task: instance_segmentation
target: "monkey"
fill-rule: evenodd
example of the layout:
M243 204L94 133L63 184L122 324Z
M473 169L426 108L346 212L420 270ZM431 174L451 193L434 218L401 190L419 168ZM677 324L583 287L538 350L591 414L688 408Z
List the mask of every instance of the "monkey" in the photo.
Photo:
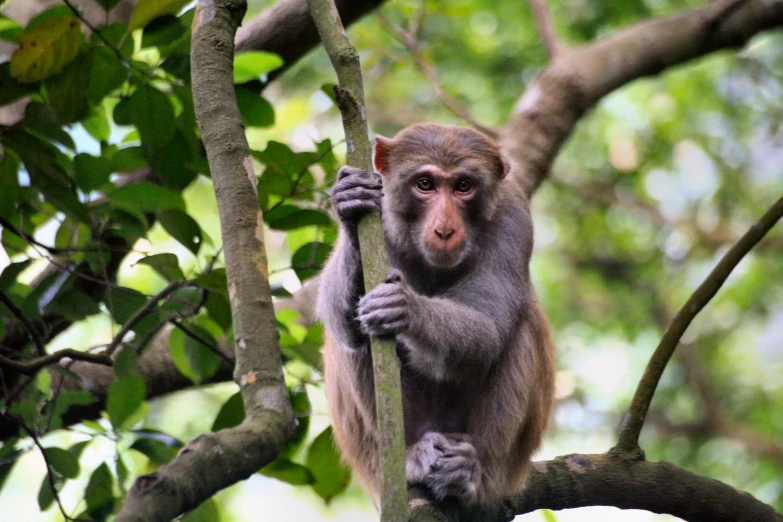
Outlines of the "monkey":
M476 130L431 123L420 123L405 128L393 138L376 137L374 165L380 177L349 165L341 168L330 196L339 220L339 237L322 273L316 307L325 327L324 379L335 441L343 456L377 500L379 485L377 434L369 335L394 336L400 361L408 484L424 486L437 501L453 499L466 505L488 503L520 489L531 466L530 457L539 446L550 415L554 391L554 348L547 322L530 281L529 265L533 244L533 230L528 200L508 175L510 166L497 144ZM390 273L386 281L365 295L356 226L363 215L380 209Z

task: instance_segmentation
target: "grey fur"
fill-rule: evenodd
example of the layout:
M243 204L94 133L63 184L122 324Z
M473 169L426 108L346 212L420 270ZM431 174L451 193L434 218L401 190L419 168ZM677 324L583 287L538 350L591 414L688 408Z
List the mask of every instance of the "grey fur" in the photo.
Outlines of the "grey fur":
M356 221L376 204L382 189L359 169L344 167L332 194L340 219L340 238L323 273L317 308L328 332L325 350L326 383L335 436L344 456L372 489L378 486L372 370L367 333L395 335L402 364L408 482L425 484L439 501L452 496L464 502L487 501L518 488L530 465L530 456L540 443L552 401L554 372L548 327L530 285L528 268L532 247L532 225L526 200L513 182L488 178L474 206L480 209L464 218L470 244L455 267L439 268L430 264L421 244L420 211L412 209L408 175L403 166L385 176L381 202L384 230L391 271L387 281L362 297L362 276L356 238ZM433 126L437 132L451 132L451 127Z

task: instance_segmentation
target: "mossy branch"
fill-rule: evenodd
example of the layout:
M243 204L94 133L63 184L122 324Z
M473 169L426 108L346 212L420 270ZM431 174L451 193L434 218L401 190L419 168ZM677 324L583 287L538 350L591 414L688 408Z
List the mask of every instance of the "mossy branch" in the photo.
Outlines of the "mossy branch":
M246 416L241 425L212 434L201 435L187 444L172 461L151 474L138 477L116 521L168 521L195 507L218 491L250 476L275 458L294 432L295 420L283 378L277 326L272 303L263 233L263 217L259 207L256 187L257 181L234 91L233 74L234 36L247 8L245 0L199 0L193 22L191 58L194 105L197 119L206 150L218 204L234 333L236 362L234 377L242 394Z
M400 364L396 352L394 339L372 337L371 344L374 374L376 409L380 461L379 465L381 490L380 508L382 522L406 522L408 517L405 469L405 454L400 377ZM322 41L338 76L339 84L335 91L345 130L349 164L372 173L372 148L369 141L363 90L363 82L358 53L348 39L333 0L308 0L311 12ZM388 274L388 263L386 257L380 216L377 212L362 218L358 229L365 288L368 292L384 281Z

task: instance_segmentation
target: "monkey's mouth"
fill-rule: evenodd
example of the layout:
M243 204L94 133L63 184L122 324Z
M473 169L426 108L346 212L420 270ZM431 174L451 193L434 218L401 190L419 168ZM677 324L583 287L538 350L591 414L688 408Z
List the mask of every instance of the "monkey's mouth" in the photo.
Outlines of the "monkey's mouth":
M463 260L467 251L464 244L449 248L439 248L430 244L426 244L423 249L424 256L427 262L433 266L440 268L453 268L460 264Z

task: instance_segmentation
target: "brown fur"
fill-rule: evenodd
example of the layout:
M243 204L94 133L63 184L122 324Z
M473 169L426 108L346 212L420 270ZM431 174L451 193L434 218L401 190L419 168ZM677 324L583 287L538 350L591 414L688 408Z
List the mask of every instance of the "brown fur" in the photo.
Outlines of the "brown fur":
M376 425L371 361L366 333L396 335L402 366L401 374L409 480L427 485L438 499L456 497L465 502L487 502L520 488L530 467L530 457L540 444L550 413L554 388L554 352L548 326L529 279L528 265L532 247L532 228L528 204L520 190L506 176L509 167L495 143L473 130L422 123L405 129L392 140L378 139L375 164L383 176L382 208L386 246L394 276L363 298L355 225L362 214L378 205L379 188L350 166L343 169L333 195L341 222L341 237L323 275L318 308L327 330L324 352L326 388L335 437L342 454L374 493L378 493ZM466 244L438 244L433 231L444 224L464 230ZM437 190L417 191L417 182L422 176L439 178ZM451 189L462 179L469 179L476 191L468 196ZM433 264L433 248L447 251L449 263Z

